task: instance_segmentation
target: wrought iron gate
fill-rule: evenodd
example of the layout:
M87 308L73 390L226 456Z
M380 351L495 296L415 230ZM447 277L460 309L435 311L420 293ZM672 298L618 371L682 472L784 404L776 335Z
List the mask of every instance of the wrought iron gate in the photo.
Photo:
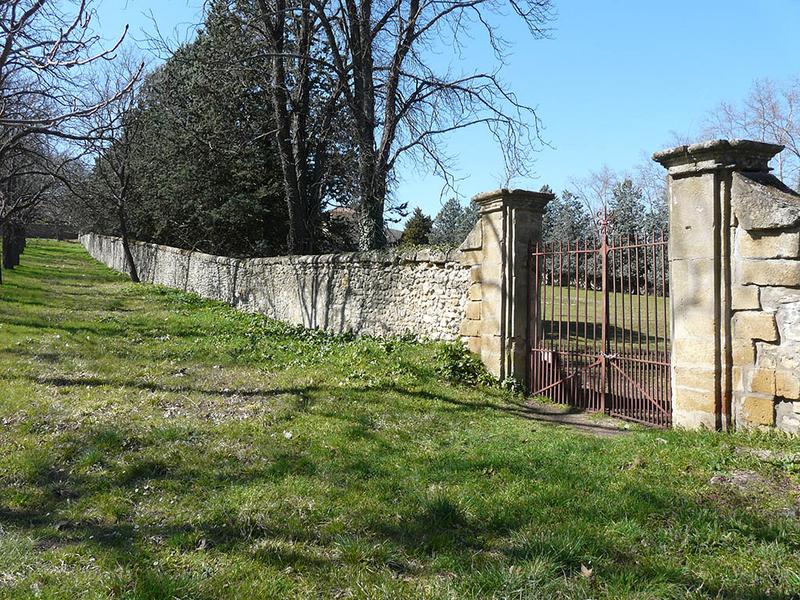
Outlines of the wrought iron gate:
M528 341L530 349L529 388L534 396L548 396L553 401L593 411L599 411L633 421L665 427L671 425L670 356L670 308L666 237L662 234L644 237L611 237L604 219L598 239L579 242L537 243L531 250L529 290L531 313Z

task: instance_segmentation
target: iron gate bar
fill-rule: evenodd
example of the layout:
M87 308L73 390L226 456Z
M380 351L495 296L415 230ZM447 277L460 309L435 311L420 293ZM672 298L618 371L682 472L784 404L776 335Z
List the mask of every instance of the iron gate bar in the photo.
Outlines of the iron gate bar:
M663 412L664 412L663 408L641 387L639 383L632 378L626 373L618 366L612 362L611 367L619 371L622 376L629 380L631 384L637 388L641 392L642 396L651 402L657 408Z
M529 360L529 387L532 393L549 396L553 401L618 415L639 422L667 427L671 421L671 408L669 370L668 284L666 265L667 242L664 233L613 239L608 232L608 220L604 218L600 225L600 235L593 239L536 243L529 251L529 284L528 294L531 318L528 328Z
M539 394L565 382L573 378L577 375L583 370L587 370L596 367L601 362L598 360L591 364L578 369L573 373L567 376L563 379L537 391Z

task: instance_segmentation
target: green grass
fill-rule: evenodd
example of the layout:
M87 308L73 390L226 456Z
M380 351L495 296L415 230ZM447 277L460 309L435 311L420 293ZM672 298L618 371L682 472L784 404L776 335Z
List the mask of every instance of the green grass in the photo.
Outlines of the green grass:
M787 458L764 463L741 449L799 450L796 441L773 434L730 435L635 429L627 436L600 439L525 418L522 398L493 388L470 388L440 380L452 354L438 345L399 340L353 339L300 331L185 294L150 286L135 286L93 261L76 245L34 241L0 290L0 593L2 598L648 598L797 598L800 591L800 524L787 510L798 503L798 464ZM712 476L746 469L760 474L759 484L743 488L709 483Z
M669 322L670 298L661 296L609 291L608 319L608 339L612 352L649 352L662 353L669 348ZM541 317L546 344L556 344L560 334L562 347L577 348L601 348L602 334L603 292L591 289L542 285L541 290Z

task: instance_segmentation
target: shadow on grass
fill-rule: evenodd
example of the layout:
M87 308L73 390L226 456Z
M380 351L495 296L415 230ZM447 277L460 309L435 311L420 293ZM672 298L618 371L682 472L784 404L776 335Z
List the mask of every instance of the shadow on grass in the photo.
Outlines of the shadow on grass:
M327 547L338 542L318 529L318 523L280 518L279 513L254 520L235 512L213 519L134 526L132 522L107 523L89 519L64 522L58 515L74 503L113 493L127 497L133 488L164 483L173 490L191 490L201 483L204 495L226 494L228 489L252 486L275 486L297 478L376 490L387 511L386 518L372 510L357 518L347 536L359 534L374 544L388 544L398 558L387 559L381 568L410 570L405 557L422 560L443 555L461 564L470 564L479 553L490 552L511 564L538 557L550 561L566 574L574 574L592 557L607 557L618 573L645 581L653 579L691 589L701 586L709 593L732 593L739 598L760 598L763 592L756 589L717 589L668 561L639 561L634 547L613 542L603 533L605 524L620 518L633 519L644 529L661 520L678 532L696 527L697 518L710 519L719 527L746 532L747 540L768 544L787 543L786 532L754 511L709 515L709 507L700 501L673 493L668 485L656 490L635 484L611 493L612 480L595 479L574 454L560 455L552 449L544 449L540 460L557 462L545 470L514 453L491 458L426 459L381 438L368 415L315 411L316 416L330 420L349 420L361 433L352 452L343 447L341 459L323 466L304 449L273 450L267 465L257 469L239 467L209 456L201 472L181 458L142 456L110 478L75 473L71 463L89 450L101 451L112 464L124 452L139 452L142 448L126 442L126 430L79 429L68 453L53 459L32 478L39 500L21 507L0 503L0 524L29 534L42 550L76 544L93 546L107 558L130 567L154 589L163 590L182 585L178 574L166 574L150 567L163 544L172 545L182 552L199 552L199 545L225 554L254 556L262 564L331 573L338 568L340 559L315 557L297 549L284 550L276 539ZM486 469L506 470L527 481L536 482L545 474L553 491L536 499L547 512L583 489L587 499L584 510L563 523L541 522L535 527L542 535L525 534L536 520L536 508L515 497L521 508L495 506L495 515L469 510L466 498L446 491L427 493L424 488L398 490L398 473L388 464L424 474L431 480L473 481L484 477ZM450 394L417 390L395 385L334 387L314 385L268 390L210 390L189 386L167 386L138 382L75 377L36 379L41 383L60 386L119 386L171 392L198 392L228 396L259 396L300 395L305 398L345 394L357 403L359 397L388 398L432 410L495 411L522 418L535 418L536 412L522 404L462 400ZM589 499L615 494L618 508L595 509ZM336 504L335 494L328 492L315 501L332 503L328 510L352 511L355 507ZM396 504L379 495L397 488ZM496 542L524 534L518 544ZM628 513L630 506L640 507L638 512ZM587 440L590 447L603 441ZM248 549L260 545L256 555Z
M607 572L600 575L638 583L665 582L713 596L761 599L764 588L739 585L723 588L696 575L680 553L702 554L719 541L691 537L703 524L743 538L746 547L759 543L780 545L789 552L799 551L796 535L757 511L736 508L729 511L674 489L667 480L652 488L632 477L624 488L614 484L619 471L605 470L615 443L544 428L531 446L506 452L477 444L463 452L443 431L431 452L421 452L419 446L433 443L416 423L431 414L467 413L459 423L500 416L550 421L551 410L431 385L433 391L398 385L288 386L275 389L211 389L188 382L174 385L135 380L122 373L114 377L50 375L28 377L28 381L59 388L107 387L179 394L200 393L223 398L298 396L297 412L309 411L328 428L345 430L334 449L326 436L281 446L255 426L214 439L215 431L198 427L188 419L138 431L124 421L99 427L88 421L54 438L44 457L20 479L6 481L0 473L0 528L30 536L41 553L77 544L88 548L104 567L127 566L133 573L132 589L111 590L118 596L212 598L217 594L199 592L186 567L155 567L164 550L185 555L210 551L223 560L240 557L264 567L290 568L313 579L331 579L349 560L366 569L443 576L475 571L489 555L506 571L523 562L542 558L554 566L557 578L576 575L587 561L603 560ZM607 525L617 521L633 523L648 541L674 535L675 556L654 556L641 539L619 542L608 535ZM167 490L188 506L180 511L161 505L136 515L137 491L147 486ZM366 408L377 405L404 416L404 443L386 435ZM74 505L95 508L110 496L123 499L121 514L112 518L74 515ZM252 505L244 507L237 492L253 488L267 495L246 498ZM431 372L409 368L420 381L431 382ZM347 397L348 409L318 399ZM241 447L258 454L258 461L238 457ZM87 276L87 286L120 278ZM359 541L385 550L371 555L359 547ZM78 271L71 268L55 279L67 283ZM81 468L88 455L100 469ZM61 251L42 250L41 255L61 258ZM602 431L609 426L598 423L586 425ZM304 545L324 549L316 553L304 550ZM343 523L339 529L327 529L332 522Z
M297 477L383 491L396 485L397 472L382 465L397 464L431 478L470 481L483 476L487 463L480 459L430 461L391 444L371 443L349 453L345 447L346 459L322 466L301 450L275 451L262 469L239 469L209 456L201 472L181 459L142 457L109 478L76 473L66 455L54 459L32 478L39 500L21 507L0 503L0 524L32 536L40 552L76 544L94 548L103 561L125 565L135 571L138 585L152 586L161 593L177 586L193 597L197 590L181 581L179 573L167 573L152 566L165 546L184 553L208 551L249 557L266 566L292 567L302 572L331 573L341 566L337 553L325 553L325 558L302 551L302 544L329 548L352 535L391 548L379 567L402 572L414 570L410 561L447 556L461 565L470 565L478 554L491 552L509 565L544 557L567 575L576 573L590 558L606 558L616 573L644 581L658 580L693 590L700 585L710 595L725 593L740 598L762 598L764 590L744 588L720 590L669 561L640 561L635 547L608 540L604 527L610 520L632 519L645 528L662 521L678 532L696 527L697 514L714 520L719 527L746 532L747 539L768 544L787 543L786 533L754 512L739 511L730 515L708 515L709 507L691 498L674 494L667 485L657 491L635 484L616 492L618 509L593 507L591 497L609 495L612 481L593 480L573 463L575 456L559 456L549 449L543 458L559 461L558 467L545 471L558 491L536 498L544 504L515 511L496 505L491 514L468 508L469 498L443 490L427 493L425 480L413 489L399 490L396 502L374 497L385 506L386 514L369 510L360 518L356 507L335 504L335 492L315 499L332 503L325 513L309 521L281 517L280 511L254 519L236 510L185 522L134 525L132 521L111 523L90 519L66 521L59 515L73 503L100 498L111 492L129 496L132 489L163 482L172 490L195 490L200 483L204 495L225 495L230 487L282 485ZM102 448L112 462L127 444L125 432L88 429L78 433L68 456L80 456L85 450ZM560 494L576 494L581 488L587 491L585 508L565 522L537 521L537 510L552 510L563 499ZM542 478L541 469L516 455L492 458L493 469L507 470L533 483ZM332 510L353 513L352 530L334 537L318 529ZM446 398L392 387L391 391L407 398L453 404ZM495 410L495 405L465 406L456 402L461 410ZM330 393L325 387L304 388L305 393ZM293 548L281 547L280 540L293 540ZM630 505L645 507L639 512L628 513ZM296 393L291 389L282 389L275 394Z

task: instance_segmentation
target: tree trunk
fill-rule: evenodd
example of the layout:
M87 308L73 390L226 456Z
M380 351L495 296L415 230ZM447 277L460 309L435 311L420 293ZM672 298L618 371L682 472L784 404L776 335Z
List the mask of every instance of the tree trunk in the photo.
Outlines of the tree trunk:
M129 235L124 210L120 208L119 213L120 227L123 250L125 255L127 265L130 278L133 283L140 283L140 280L137 268L130 248Z
M368 153L362 156L360 163L359 185L360 189L360 212L359 216L360 222L359 250L364 251L386 248L387 242L384 227L384 209L386 194L386 174L375 165L374 157Z
M285 59L283 55L285 48L286 23L283 17L287 4L282 0L277 0L274 12L278 17L269 16L273 11L261 2L262 13L268 40L269 51L274 54L271 60L271 86L268 93L272 105L276 126L276 139L283 177L289 220L287 243L289 254L307 254L312 252L315 245L314 226L309 202L306 177L307 157L305 151L304 126L302 108L299 115L293 114L288 92L290 88Z
M25 245L24 228L15 222L11 221L5 223L2 228L3 240L3 267L7 269L12 269L20 264L20 257Z

